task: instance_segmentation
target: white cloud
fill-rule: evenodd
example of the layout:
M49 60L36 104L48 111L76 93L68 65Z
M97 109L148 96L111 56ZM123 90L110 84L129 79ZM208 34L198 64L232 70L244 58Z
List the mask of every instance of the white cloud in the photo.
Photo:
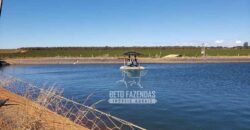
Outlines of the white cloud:
M215 43L219 44L224 43L224 40L216 40Z
M237 44L241 44L243 42L239 40L236 40L235 43Z

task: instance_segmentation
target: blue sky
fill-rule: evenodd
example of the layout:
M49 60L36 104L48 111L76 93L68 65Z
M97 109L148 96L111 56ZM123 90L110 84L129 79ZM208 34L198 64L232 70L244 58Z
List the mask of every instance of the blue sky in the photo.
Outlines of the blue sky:
M219 45L226 46L241 45L245 41L250 41L250 0L4 0L2 16L0 19L0 48L11 48L45 46L91 46L162 46L185 45L192 45L196 46L204 42L208 45Z

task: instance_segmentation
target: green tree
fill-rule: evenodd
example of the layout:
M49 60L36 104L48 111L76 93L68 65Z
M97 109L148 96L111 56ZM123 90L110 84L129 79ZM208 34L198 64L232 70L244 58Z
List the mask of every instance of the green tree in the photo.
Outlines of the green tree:
M243 46L244 48L248 48L248 42L244 42Z

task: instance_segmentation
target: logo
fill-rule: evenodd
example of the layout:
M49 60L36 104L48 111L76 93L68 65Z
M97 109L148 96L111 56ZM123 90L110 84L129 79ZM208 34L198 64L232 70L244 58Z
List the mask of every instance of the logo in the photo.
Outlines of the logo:
M111 104L155 104L157 102L156 97L156 92L154 91L110 91L109 94L109 98L108 102Z

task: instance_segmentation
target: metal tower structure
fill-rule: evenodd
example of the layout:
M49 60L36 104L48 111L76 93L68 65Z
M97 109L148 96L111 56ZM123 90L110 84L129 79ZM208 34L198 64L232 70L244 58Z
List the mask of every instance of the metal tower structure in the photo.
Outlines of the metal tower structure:
M204 56L206 56L205 48L205 44L203 42L202 44L201 51L201 55Z

